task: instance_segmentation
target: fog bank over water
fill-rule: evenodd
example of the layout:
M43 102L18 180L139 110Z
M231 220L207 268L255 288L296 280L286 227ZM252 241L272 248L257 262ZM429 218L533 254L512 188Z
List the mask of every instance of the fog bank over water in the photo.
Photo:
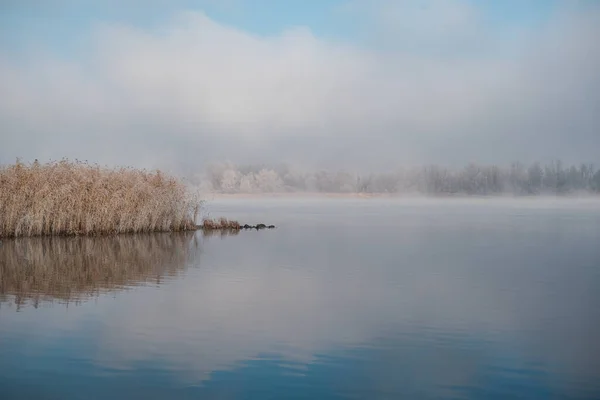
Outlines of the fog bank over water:
M565 165L558 160L545 165L538 163L527 165L520 163L513 163L507 166L469 164L461 168L451 168L435 165L397 169L379 173L351 172L347 170L304 170L283 164L270 166L265 164L253 165L235 165L231 163L214 164L202 172L187 171L187 179L204 192L227 194L302 193L378 194L468 195L568 195L600 194L600 171L593 164Z
M505 165L515 160L549 162L557 157L570 164L584 160L598 163L600 143L600 45L600 7L576 2L561 2L535 24L494 26L491 11L471 2L406 2L357 0L345 2L328 17L363 28L352 38L323 35L299 23L274 32L258 34L244 28L226 24L197 8L188 9L180 2L150 25L120 15L116 2L110 18L99 18L74 33L78 44L66 49L49 43L33 29L25 42L0 41L0 163L13 162L17 156L27 161L67 158L130 166L204 169L207 165L227 159L238 164L274 163L283 160L311 169L391 170L401 165L438 164L460 166L469 161ZM60 12L67 12L78 2L62 2L58 13L48 6L38 11L47 23L58 25ZM35 19L17 19L25 9L16 3L3 9L14 27ZM9 28L2 28L0 36L12 38ZM122 14L131 18L133 6Z

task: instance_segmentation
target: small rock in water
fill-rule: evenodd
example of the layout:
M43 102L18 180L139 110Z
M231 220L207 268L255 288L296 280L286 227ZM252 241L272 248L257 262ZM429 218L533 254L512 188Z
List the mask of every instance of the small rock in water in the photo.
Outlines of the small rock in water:
M244 227L242 228L247 229L252 229L253 227L247 224L246 224L242 226Z
M269 224L268 229L273 229L276 227L274 225L270 225Z
M259 229L265 229L266 227L266 225L261 223L262 224L257 224L256 227L257 231Z

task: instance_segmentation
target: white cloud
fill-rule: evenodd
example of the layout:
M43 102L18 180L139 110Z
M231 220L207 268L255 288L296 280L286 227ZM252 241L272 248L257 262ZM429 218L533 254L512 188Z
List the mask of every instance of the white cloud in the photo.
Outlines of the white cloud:
M35 54L27 59L0 57L0 121L2 140L0 161L10 161L19 155L29 159L66 156L139 165L190 163L228 159L235 161L288 161L350 163L365 166L423 161L464 162L476 159L493 162L562 156L568 161L595 161L592 148L600 146L598 117L600 52L595 39L600 33L600 13L595 9L587 14L564 12L541 30L521 35L521 44L512 46L488 34L476 9L455 1L426 3L426 8L412 7L405 2L382 2L370 15L382 22L377 38L386 46L369 48L317 38L307 28L294 28L271 37L257 36L215 22L200 12L179 13L159 29L147 30L125 25L104 24L94 28L93 38L85 52L65 62L56 56Z

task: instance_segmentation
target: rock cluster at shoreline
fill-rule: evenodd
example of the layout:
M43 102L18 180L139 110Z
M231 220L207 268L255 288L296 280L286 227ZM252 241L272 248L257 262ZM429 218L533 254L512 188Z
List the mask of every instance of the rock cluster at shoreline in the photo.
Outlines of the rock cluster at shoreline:
M268 225L261 223L254 225L244 224L243 226L236 221L232 221L222 220L217 223L211 220L207 220L201 225L197 225L197 229L201 229L207 231L230 230L228 231L250 230L252 229L256 230L271 229L276 229L275 225Z
M273 229L276 227L273 225L266 225L261 223L261 224L254 225L250 225L246 224L240 227L240 229L254 229L258 230L263 229Z

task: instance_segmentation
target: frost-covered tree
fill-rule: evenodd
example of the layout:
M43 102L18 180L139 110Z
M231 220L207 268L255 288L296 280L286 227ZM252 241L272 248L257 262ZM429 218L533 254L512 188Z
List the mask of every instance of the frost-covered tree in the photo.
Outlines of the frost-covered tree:
M259 191L264 193L275 192L280 191L283 187L283 182L276 172L270 169L261 169L255 178Z
M283 184L286 191L290 192L297 191L307 191L308 189L307 177L304 173L294 170L288 170L282 177Z
M336 192L347 193L351 193L356 192L356 177L355 175L345 171L340 171L335 174L333 181L333 187Z
M538 162L537 162L530 166L528 170L527 189L527 194L538 194L542 191L543 175L543 170Z
M242 176L240 180L239 191L242 193L252 193L256 191L257 190L257 186L256 179L254 173L251 172L247 174Z
M598 170L594 175L592 178L591 185L591 190L596 192L600 192L600 170Z
M488 195L507 193L518 195L559 194L587 191L600 191L599 174L590 163L565 167L559 160L544 166L537 163L528 166L518 163L503 167L471 163L463 168L447 168L435 165L383 173L352 174L346 171L300 171L281 165L272 168L262 165L248 165L240 167L227 163L214 165L207 169L206 173L195 177L194 184L217 191L229 193L238 192L246 193L259 192L295 192L382 193L410 193L414 192L434 195L445 194Z
M234 193L238 191L239 187L240 179L240 175L238 171L232 168L227 168L222 174L220 185L222 191L226 193Z

